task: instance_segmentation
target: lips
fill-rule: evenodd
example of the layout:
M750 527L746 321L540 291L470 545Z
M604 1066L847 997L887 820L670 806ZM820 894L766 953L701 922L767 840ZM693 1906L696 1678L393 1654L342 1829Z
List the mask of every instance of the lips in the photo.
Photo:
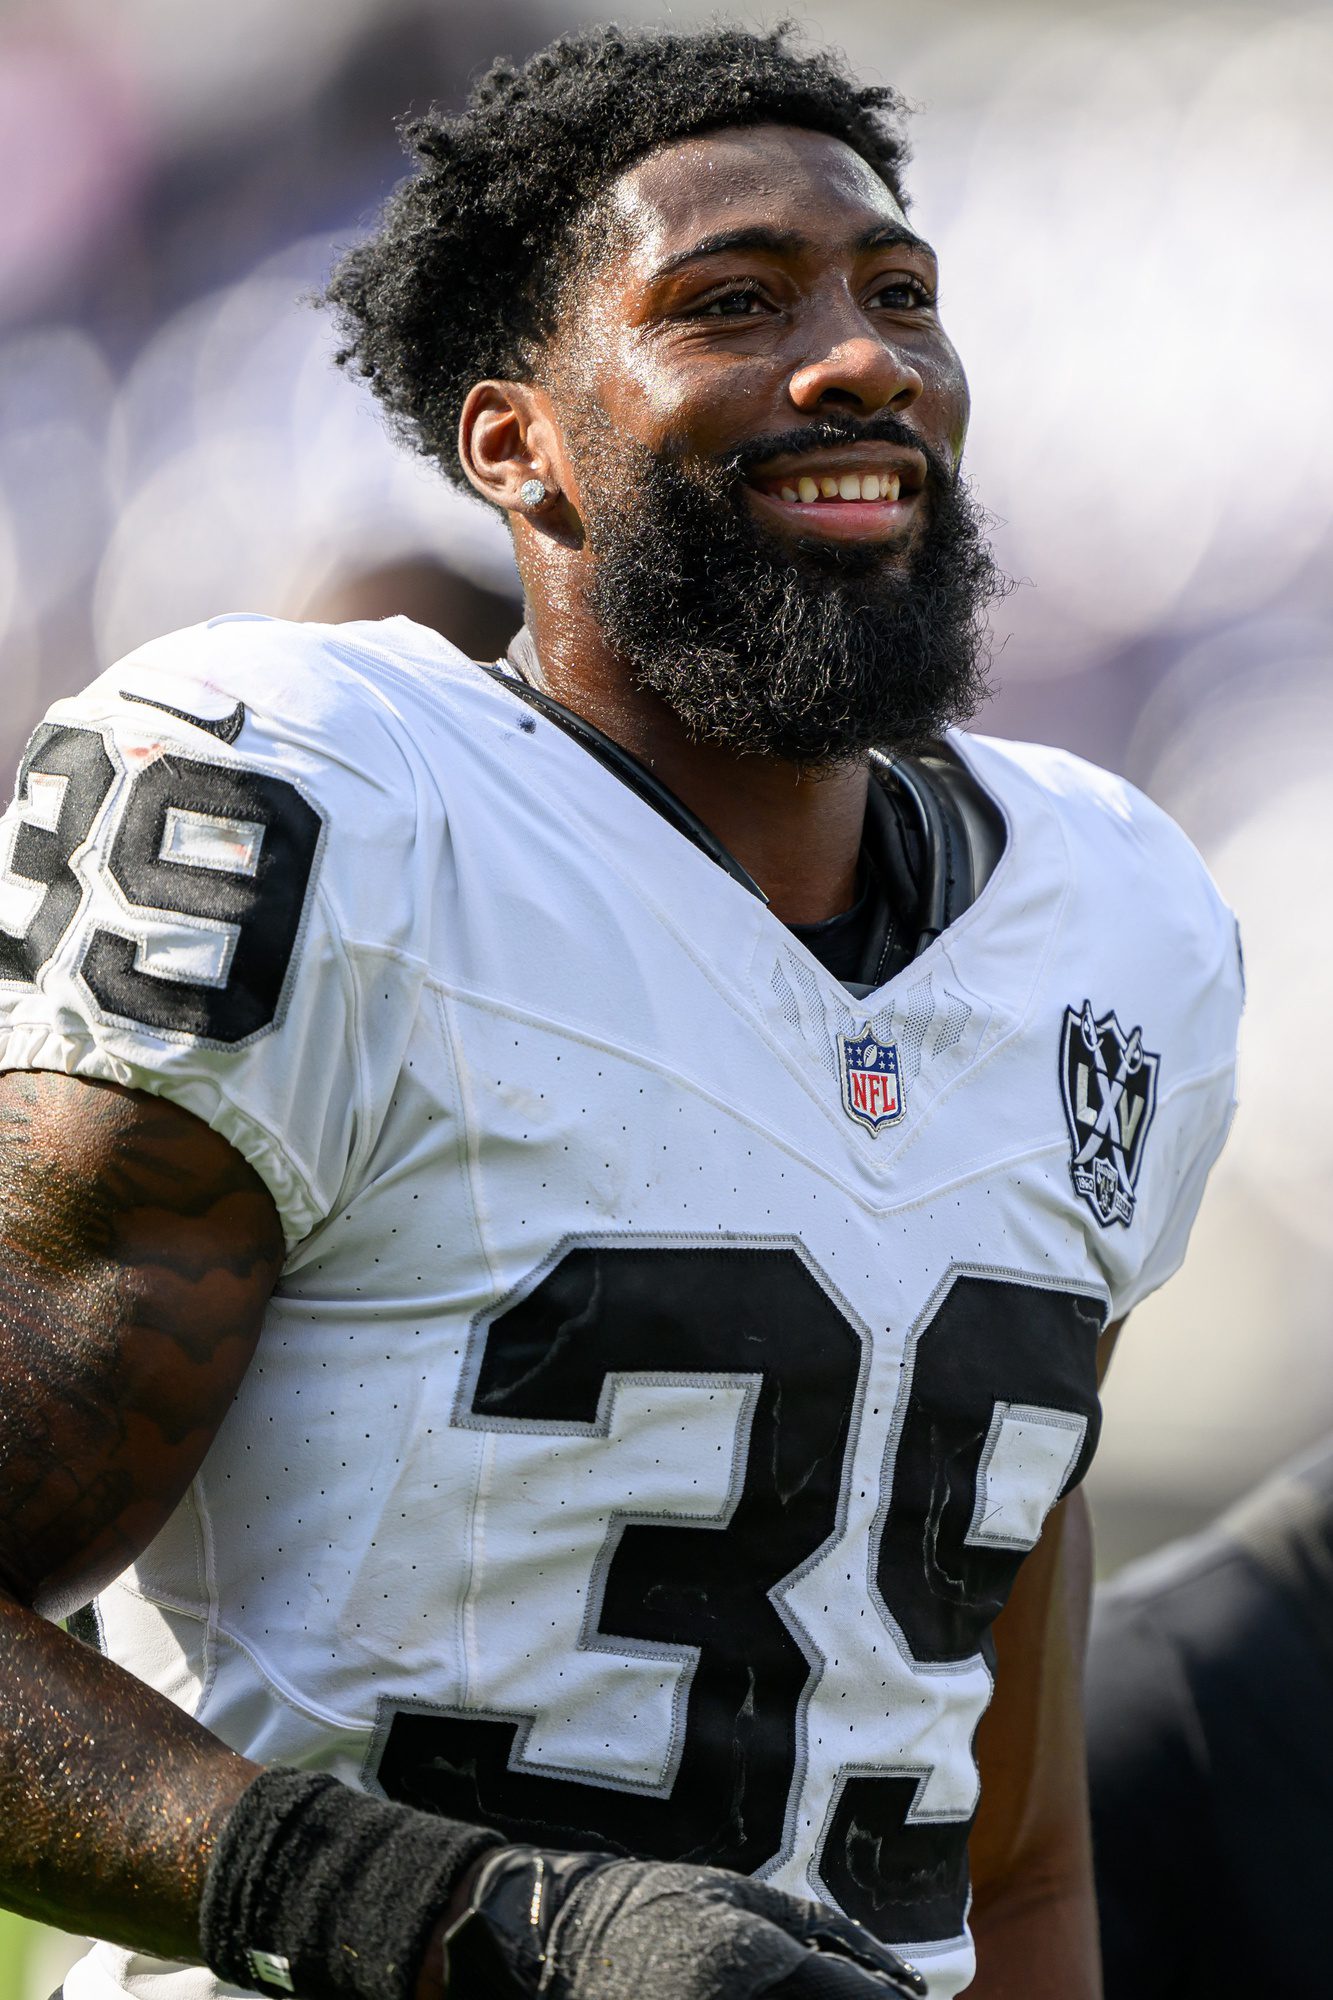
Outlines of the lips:
M762 511L799 527L801 532L839 539L889 541L900 539L911 525L926 478L926 461L920 453L871 442L775 459L754 469L746 483L760 502Z
M880 443L868 442L773 459L753 469L748 481L756 490L808 505L822 502L893 501L919 493L926 481L926 461L920 452Z

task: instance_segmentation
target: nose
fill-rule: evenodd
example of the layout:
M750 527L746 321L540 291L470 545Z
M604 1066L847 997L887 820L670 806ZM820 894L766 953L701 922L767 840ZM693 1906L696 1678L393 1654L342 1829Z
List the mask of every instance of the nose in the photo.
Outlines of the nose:
M802 364L792 375L788 384L791 401L802 413L813 414L828 408L854 409L864 416L873 416L887 409L899 414L909 408L923 392L922 376L892 345L868 331L859 330L835 343L822 358Z

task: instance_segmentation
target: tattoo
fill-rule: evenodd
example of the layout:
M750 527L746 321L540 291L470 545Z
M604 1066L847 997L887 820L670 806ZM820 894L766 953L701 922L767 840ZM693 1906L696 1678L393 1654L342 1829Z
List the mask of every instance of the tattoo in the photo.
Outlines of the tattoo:
M18 1072L0 1078L0 1578L19 1596L58 1616L131 1561L181 1498L234 1394L255 1345L264 1306L283 1257L273 1200L246 1161L201 1122L163 1100L52 1074Z
M53 1073L0 1075L0 1902L53 1922L174 1956L196 1957L196 1909L214 1831L255 1769L154 1692L51 1625L127 1566L159 1530L188 1487L245 1373L284 1253L270 1194L242 1157L200 1121L163 1100Z

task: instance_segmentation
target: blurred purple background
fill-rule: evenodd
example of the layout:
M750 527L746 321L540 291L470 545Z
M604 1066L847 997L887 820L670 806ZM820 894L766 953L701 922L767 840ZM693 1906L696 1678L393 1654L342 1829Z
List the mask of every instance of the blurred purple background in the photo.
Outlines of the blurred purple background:
M1333 690L1333 585L1327 553L1333 514L1333 11L1291 7L843 3L808 12L809 28L916 102L915 215L943 252L945 317L970 369L976 407L969 465L1018 588L996 615L998 695L981 726L1058 742L1125 772L1185 823L1243 920L1251 979L1240 1114L1181 1277L1137 1315L1108 1388L1106 1440L1093 1481L1104 1567L1196 1521L1333 1420L1333 1030ZM519 57L585 17L547 0L500 0L483 10L409 0L234 0L223 10L180 0L11 0L0 26L0 756L9 771L46 702L149 636L224 610L325 611L378 572L376 609L409 609L438 564L504 598L515 589L506 536L493 519L388 442L365 395L331 368L329 329L306 298L402 171L392 119L435 98L457 104L469 77L498 52Z

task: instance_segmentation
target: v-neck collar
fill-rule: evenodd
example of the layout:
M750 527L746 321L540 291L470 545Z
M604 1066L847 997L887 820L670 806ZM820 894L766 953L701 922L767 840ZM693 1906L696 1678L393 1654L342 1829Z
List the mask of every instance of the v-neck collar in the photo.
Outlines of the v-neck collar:
M854 1000L866 997L906 969L975 900L970 852L959 808L942 796L923 768L905 757L873 751L860 858L873 906L857 978L844 979L821 959L809 926L785 926ZM545 715L766 907L769 897L704 822L638 758L587 720L550 696L533 635L525 622L515 634L502 661L476 664L490 677ZM845 911L826 922L837 925L853 913ZM913 931L910 951L903 932Z
M862 998L853 998L764 904L653 808L552 717L530 742L543 748L525 778L565 823L581 821L580 836L669 933L735 1015L760 1032L789 1075L847 1142L838 1152L881 1183L923 1134L934 1104L966 1072L995 1055L1021 1029L1061 925L1071 889L1068 842L1049 794L1005 744L950 731L944 745L988 802L1005 833L999 860L979 896L907 965ZM903 1123L872 1135L853 1125L843 1111L837 1088L838 1036L869 1025L881 1040L898 1038L905 1057L909 1111ZM430 684L442 663L460 688L469 686L502 736L529 727L518 720L527 704L513 675L481 668L432 633L422 632L418 661ZM421 672L376 648L380 669L421 689ZM617 806L628 791L637 801L627 814ZM969 1025L956 1036L951 1022L963 1015Z

